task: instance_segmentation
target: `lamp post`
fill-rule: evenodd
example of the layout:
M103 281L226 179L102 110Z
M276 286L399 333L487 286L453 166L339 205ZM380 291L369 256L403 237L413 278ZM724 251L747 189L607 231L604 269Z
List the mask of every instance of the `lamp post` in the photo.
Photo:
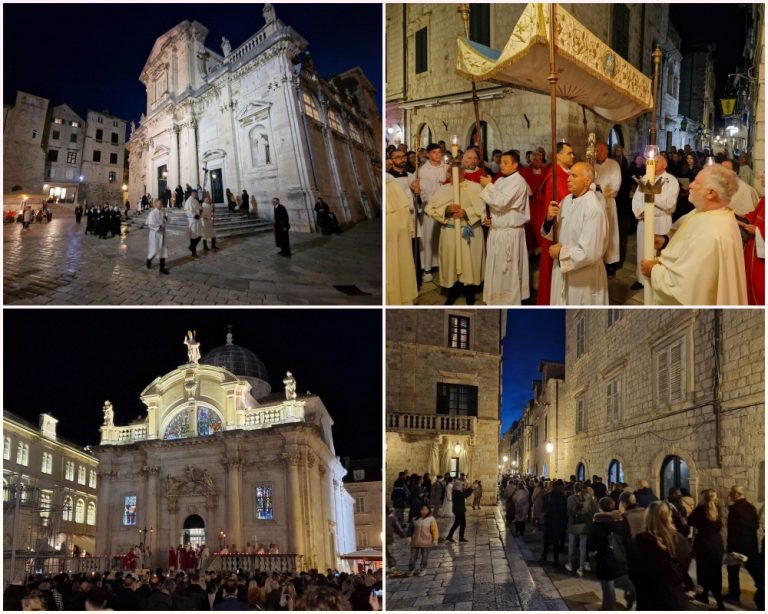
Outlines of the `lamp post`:
M219 535L219 548L220 552L223 549L226 538L226 533L222 530L220 530Z

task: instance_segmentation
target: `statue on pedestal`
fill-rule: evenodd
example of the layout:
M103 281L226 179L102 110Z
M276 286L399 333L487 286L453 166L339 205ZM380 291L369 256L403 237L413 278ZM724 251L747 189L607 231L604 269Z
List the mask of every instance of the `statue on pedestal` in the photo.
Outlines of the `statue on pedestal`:
M104 417L103 426L112 427L114 426L114 412L113 407L110 401L106 400L103 407L103 411Z
M222 40L221 45L224 56L227 57L231 54L231 44L229 40L225 37L222 37Z
M286 371L286 376L283 381L285 388L285 392L286 400L294 400L297 398L296 389L296 381L290 371Z
M201 358L200 345L196 338L196 331L188 331L187 335L184 340L184 343L187 347L189 362L197 364Z
M263 12L263 16L265 20L266 24L270 24L276 21L276 16L274 8L270 3L264 4Z

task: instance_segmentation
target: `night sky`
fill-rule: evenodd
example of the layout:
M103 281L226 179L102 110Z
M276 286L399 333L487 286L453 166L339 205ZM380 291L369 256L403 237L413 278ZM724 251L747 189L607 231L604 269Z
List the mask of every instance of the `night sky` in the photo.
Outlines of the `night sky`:
M114 115L137 123L142 112L146 112L146 92L138 78L157 38L184 20L196 20L209 29L206 46L220 54L222 36L228 38L234 50L264 26L262 14L263 4L184 3L173 4L3 4L4 86L4 102L14 104L17 89L48 98L52 106L65 103L85 119L86 110L108 110ZM382 8L380 4L275 4L276 16L305 38L319 74L326 77L359 65L373 85L381 92L382 76ZM340 31L341 23L353 25Z
M254 352L267 367L273 394L282 392L285 372L290 369L297 382L297 392L310 391L321 398L335 423L333 430L337 456L356 458L382 458L381 310L321 310L291 309L274 310L218 309L76 309L4 309L4 408L36 425L39 413L49 413L58 419L57 434L83 445L98 444L104 400L110 399L115 408L115 425L125 425L140 415L146 415L146 408L138 396L150 382L187 362L187 347L182 343L188 329L196 330L202 355L226 342L227 324L233 324L233 342Z
M532 381L541 377L538 369L540 360L565 361L565 312L561 309L508 309L507 330L503 343L502 382L502 434L521 416L528 400L533 398Z

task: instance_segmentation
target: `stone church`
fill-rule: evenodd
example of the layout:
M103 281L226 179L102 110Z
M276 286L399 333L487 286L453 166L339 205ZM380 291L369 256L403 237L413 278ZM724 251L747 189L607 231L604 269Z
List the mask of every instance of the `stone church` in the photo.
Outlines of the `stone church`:
M199 343L190 332L184 341L188 348L188 362L153 380L140 395L148 415L127 425L114 425L114 408L106 401L100 444L92 448L99 461L100 482L96 553L123 553L142 541L152 554L145 567L167 566L167 550L173 545L206 543L214 553L224 544L244 552L246 544L276 544L281 553L299 555L300 568L343 568L340 556L355 550L354 499L346 492L342 480L346 472L335 453L332 432L333 421L321 399L314 394L296 394L296 381L289 372L284 379L285 390L273 395L264 363L251 351L234 343L230 332L224 344L201 356Z
M227 189L238 196L244 188L258 202L258 216L272 218L271 198L278 197L288 210L293 230L316 231L314 204L319 196L325 200L341 222L357 222L380 215L381 185L373 163L379 159L374 127L380 125L380 117L368 99L372 87L359 69L346 72L327 82L319 78L308 52L309 42L278 18L272 5L266 4L263 10L265 25L236 49L224 37L218 51L206 46L207 28L198 22L184 21L158 38L139 77L147 92L147 109L137 128L133 124L130 137L129 200L134 203L144 192L157 196L167 188L201 185L211 192L213 203L224 203Z

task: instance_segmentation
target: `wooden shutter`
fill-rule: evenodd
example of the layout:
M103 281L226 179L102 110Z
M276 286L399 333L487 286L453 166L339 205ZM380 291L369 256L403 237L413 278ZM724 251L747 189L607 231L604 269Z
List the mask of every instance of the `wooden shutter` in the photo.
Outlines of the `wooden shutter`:
M670 347L669 374L670 402L682 401L685 396L684 382L683 345L682 339Z
M666 405L669 401L669 385L668 350L666 348L658 352L657 359L657 405Z
M415 37L415 71L417 74L425 72L428 70L428 29L425 27L416 32Z

